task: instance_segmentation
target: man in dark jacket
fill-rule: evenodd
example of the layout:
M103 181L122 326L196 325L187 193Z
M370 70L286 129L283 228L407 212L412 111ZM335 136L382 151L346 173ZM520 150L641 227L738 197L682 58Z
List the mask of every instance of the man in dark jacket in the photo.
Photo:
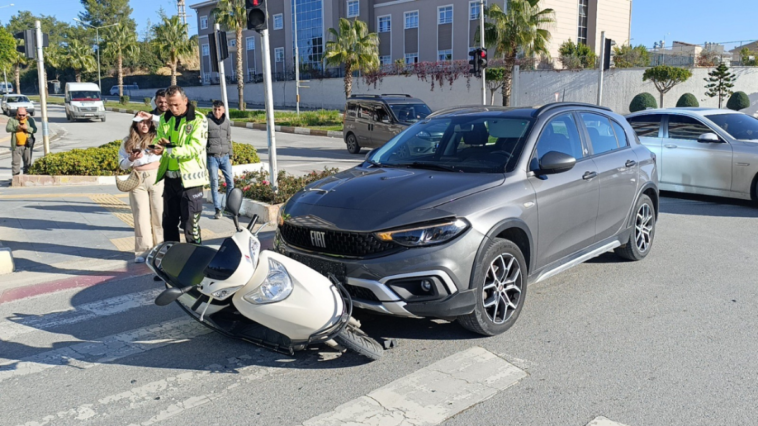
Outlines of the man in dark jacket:
M17 109L16 118L9 118L6 128L6 131L11 134L12 168L12 175L19 175L22 169L21 165L23 164L23 173L27 174L28 170L31 165L31 158L34 142L34 138L33 134L37 132L37 127L34 118L28 115L26 108L22 107Z
M231 126L230 121L226 119L224 104L220 101L213 101L213 109L208 115L208 128L207 161L209 173L213 203L215 207L215 219L220 219L224 208L218 193L219 178L218 173L219 169L222 171L226 185L226 193L228 194L234 187L231 159L233 152L231 137Z
M153 102L154 101L156 108L150 112L153 116L153 121L156 127L159 123L161 115L165 113L169 108L165 89L160 89L156 91Z

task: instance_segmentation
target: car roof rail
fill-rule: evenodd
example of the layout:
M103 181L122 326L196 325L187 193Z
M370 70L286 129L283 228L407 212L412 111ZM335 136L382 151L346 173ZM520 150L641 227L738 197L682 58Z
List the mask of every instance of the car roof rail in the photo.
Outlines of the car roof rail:
M351 94L350 98L379 98L383 95L367 94L362 94L358 95L354 94Z
M600 109L613 112L611 108L603 106L599 106L594 104L579 102L552 102L544 105L540 107L535 111L534 116L538 116L552 109L563 107L586 107Z
M385 94L384 93L380 96L387 96L387 97L391 96L404 97L408 98L412 98L412 96L408 94L393 94L395 93Z

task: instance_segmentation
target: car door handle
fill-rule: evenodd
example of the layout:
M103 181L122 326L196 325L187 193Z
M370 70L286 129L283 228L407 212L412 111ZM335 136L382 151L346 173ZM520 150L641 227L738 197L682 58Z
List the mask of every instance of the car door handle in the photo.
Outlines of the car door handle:
M674 149L672 148L677 148L677 145L671 144L665 144L667 145L663 145L667 148Z
M627 160L625 164L626 167L629 168L634 166L638 163L636 161L632 160Z
M597 175L597 173L596 172L592 172L586 171L582 178L585 180L589 180L596 177Z

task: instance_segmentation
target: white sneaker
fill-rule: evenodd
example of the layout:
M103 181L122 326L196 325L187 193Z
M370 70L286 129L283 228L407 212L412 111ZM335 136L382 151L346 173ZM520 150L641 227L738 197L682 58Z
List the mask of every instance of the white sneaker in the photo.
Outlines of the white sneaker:
M135 263L145 263L145 258L141 256L137 256L136 258L135 256Z

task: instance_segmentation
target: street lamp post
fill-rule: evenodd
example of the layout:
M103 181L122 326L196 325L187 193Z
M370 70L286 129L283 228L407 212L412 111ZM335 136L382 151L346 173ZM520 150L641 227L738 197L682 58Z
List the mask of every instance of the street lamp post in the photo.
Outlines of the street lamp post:
M96 27L86 23L74 17L74 20L85 26L96 29L97 58L98 68L98 86L100 90L101 94L102 94L101 80L100 61L99 33L99 29L115 26L119 25L119 23L112 24L104 26Z

